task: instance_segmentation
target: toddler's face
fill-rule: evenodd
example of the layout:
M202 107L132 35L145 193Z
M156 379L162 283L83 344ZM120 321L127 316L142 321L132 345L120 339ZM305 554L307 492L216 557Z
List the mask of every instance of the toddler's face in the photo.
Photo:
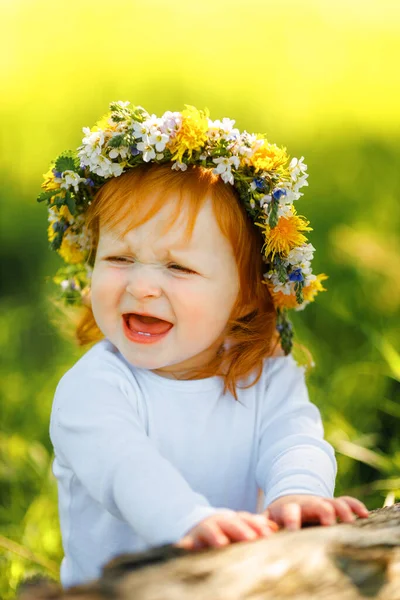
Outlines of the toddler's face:
M101 331L118 349L128 362L138 367L153 370L166 377L178 376L188 369L204 366L214 357L224 338L224 331L239 291L239 277L231 245L220 230L213 211L211 200L207 199L198 215L191 239L187 243L183 238L187 220L182 214L167 233L163 230L171 210L171 204L166 203L159 213L146 223L131 230L120 240L117 230L101 228L92 281L92 307L95 319ZM139 315L147 315L164 321L156 321Z

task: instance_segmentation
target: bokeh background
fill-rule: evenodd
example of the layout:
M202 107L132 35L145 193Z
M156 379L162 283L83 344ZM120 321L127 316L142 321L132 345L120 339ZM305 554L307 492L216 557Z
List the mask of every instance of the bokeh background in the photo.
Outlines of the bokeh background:
M142 1L68 0L1 0L2 35L0 39L1 83L1 223L2 293L0 309L1 383L0 480L0 598L9 600L21 578L40 572L56 577L62 552L58 527L55 484L51 474L52 450L48 435L49 414L56 383L82 352L66 334L65 319L52 302L55 291L48 278L62 261L48 249L46 207L35 202L50 161L62 150L79 146L83 125L91 126L107 110L110 100L128 100L160 115L166 110L181 110L185 103L209 108L212 118L232 117L240 129L267 133L271 142L287 146L291 156L305 156L311 178L299 211L310 219L314 229L309 238L317 249L313 270L329 274L328 291L294 321L298 338L310 349L316 365L309 375L310 396L322 411L328 440L335 446L339 464L337 494L356 494L372 509L400 499L400 357L399 353L400 253L400 76L400 3L396 0L262 0Z

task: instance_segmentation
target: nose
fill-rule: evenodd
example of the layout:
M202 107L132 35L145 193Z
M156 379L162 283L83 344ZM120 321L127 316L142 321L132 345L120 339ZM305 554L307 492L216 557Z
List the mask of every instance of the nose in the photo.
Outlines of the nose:
M159 276L150 267L136 264L131 271L128 282L126 287L126 291L140 301L146 298L158 298L163 294L158 280Z

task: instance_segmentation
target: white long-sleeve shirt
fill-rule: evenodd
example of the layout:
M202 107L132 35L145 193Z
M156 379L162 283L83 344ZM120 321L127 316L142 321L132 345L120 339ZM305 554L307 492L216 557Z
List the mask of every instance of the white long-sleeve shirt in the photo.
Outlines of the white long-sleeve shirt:
M302 370L290 356L266 359L260 381L248 389L238 389L238 401L229 393L223 394L223 382L220 377L183 381L164 378L150 371L131 366L108 340L103 340L90 349L62 378L57 388L52 411L50 433L55 452L53 471L58 481L60 523L65 556L61 568L61 580L65 588L98 577L102 565L118 553L140 551L157 545L176 541L195 525L219 509L256 511L258 488L265 493L265 507L282 495L302 493L332 498L336 473L336 463L332 447L323 439L323 429L319 411L309 400Z

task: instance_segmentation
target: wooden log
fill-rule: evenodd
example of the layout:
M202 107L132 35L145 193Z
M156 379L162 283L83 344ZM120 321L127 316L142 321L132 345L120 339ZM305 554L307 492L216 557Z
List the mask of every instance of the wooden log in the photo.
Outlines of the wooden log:
M121 555L106 565L100 579L88 584L64 590L51 583L28 586L20 591L19 600L246 600L282 600L286 599L363 600L370 597L382 600L400 600L400 504L373 511L368 519L359 519L351 524L340 524L329 527L307 527L295 532L281 531L269 538L250 542L233 544L225 548L190 552L167 546L137 555Z

